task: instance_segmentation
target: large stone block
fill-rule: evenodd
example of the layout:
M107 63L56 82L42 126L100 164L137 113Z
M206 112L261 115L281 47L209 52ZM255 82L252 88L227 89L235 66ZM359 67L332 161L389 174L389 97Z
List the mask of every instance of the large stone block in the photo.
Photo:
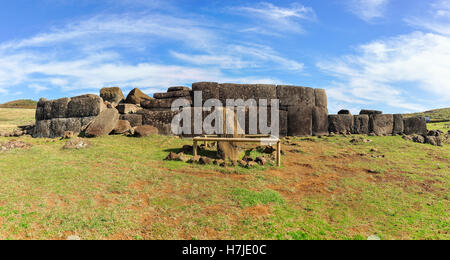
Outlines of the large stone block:
M351 133L353 129L354 120L352 115L330 115L328 116L329 128L329 133L347 134Z
M312 120L312 134L315 136L327 135L329 133L328 130L328 109L325 107L319 107L315 106L317 107L313 107Z
M168 98L166 99L161 99L143 100L141 103L141 107L148 109L153 109L166 110L171 109L172 103L178 99L180 98ZM188 101L191 106L192 104L192 102L191 97L184 97L182 98Z
M127 103L139 105L144 100L151 100L152 98L147 95L137 88L135 88L129 93L125 101L125 103Z
M394 119L392 114L375 114L370 116L370 131L376 134L377 135L385 135L392 134L394 129Z
M80 133L81 131L82 124L81 123L81 119L79 118L56 118L51 120L51 133L49 137L51 138L62 137L66 131L71 131L75 133Z
M402 134L404 131L404 126L403 115L399 114L394 114L393 117L394 121L394 125L393 134L396 135Z
M35 116L36 121L45 120L51 119L52 101L50 101L44 98L42 98L38 101L37 106Z
M305 105L298 105L296 106L290 106L288 109L288 136L312 136L312 127L313 107Z
M426 136L428 132L427 130L426 121L425 117L412 117L410 118L405 118L404 121L404 133L407 135L417 134L418 135L422 135Z
M369 134L369 115L355 115L354 118L354 124L352 133L355 134Z
M315 104L317 107L326 108L327 108L327 98L326 91L323 89L314 89L315 97Z
M123 114L125 115L120 115L120 120L125 120L130 122L131 127L141 126L143 119L142 121L143 116L140 114Z
M218 99L219 101L219 84L216 82L198 82L192 84L192 90L193 92L200 91L202 92L202 97L203 101L202 106L204 102L209 99ZM198 104L193 104L196 105Z
M108 108L103 111L90 123L85 132L85 135L89 137L96 137L110 134L116 126L119 119L119 114L117 110L113 108Z
M371 110L364 109L360 111L360 115L365 115L363 114L367 115L382 114L382 111L372 110Z
M116 108L119 112L121 114L127 114L136 113L139 109L140 108L136 105L134 104L120 103Z
M105 101L107 101L114 105L116 105L120 103L125 98L123 93L121 89L118 87L112 87L110 88L102 88L100 91L100 97Z
M101 97L92 94L83 95L71 98L68 104L67 115L68 118L77 117L87 117L96 116L100 114L106 107Z
M41 121L36 121L36 126L33 135L34 138L46 138L50 137L51 133L51 128L50 130L51 124L51 120L39 120Z
M315 90L311 88L305 87L294 86L279 85L277 88L277 96L280 101L280 106L296 106L301 105L311 107L315 106L316 103L315 98Z
M178 98L189 97L191 97L191 91L189 90L182 90L178 91L173 91L165 93L155 93L153 96L154 98L159 99Z
M53 100L51 107L51 118L66 118L68 115L68 105L71 99L69 98L60 98L62 99Z
M183 91L190 91L190 88L185 86L172 86L174 87L169 87L167 91L168 92Z
M174 116L181 112L177 111L165 110L159 111L155 111L144 109L140 109L137 113L141 115L142 115L142 124L145 125L152 125L159 122L162 123L167 124L171 124Z
M249 99L254 99L259 105L259 100L263 99L267 100L267 105L271 105L271 99L277 99L276 87L275 85L259 84L234 84L226 83L224 84L220 84L219 89L219 94L221 102L226 106L226 99L234 99L232 100L242 99L245 101Z

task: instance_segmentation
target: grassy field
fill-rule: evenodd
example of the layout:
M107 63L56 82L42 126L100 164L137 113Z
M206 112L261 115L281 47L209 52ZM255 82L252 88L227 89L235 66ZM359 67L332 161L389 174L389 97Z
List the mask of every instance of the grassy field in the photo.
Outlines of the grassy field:
M203 166L163 160L169 152L177 150L191 141L172 137L155 136L141 139L118 136L109 136L90 140L92 146L83 151L62 150L63 140L0 137L0 143L19 139L34 146L27 150L0 151L0 239L65 239L70 235L77 235L84 239L364 239L374 234L384 239L450 239L449 201L450 197L450 146L438 147L408 142L399 137L368 137L374 142L356 144L349 142L353 137L297 138L283 142L282 168L269 166L247 169L236 167ZM0 109L0 127L7 128L33 121L34 110ZM441 129L444 125L435 124L429 126Z
M35 109L26 109L6 108L0 108L0 132L5 131L10 131L12 130L18 126L23 125L30 124L34 123L35 119Z
M440 109L437 109L424 112L408 114L403 115L406 117L421 116L426 117L430 117L431 120L439 120L437 121L444 120L450 120L450 108L444 108Z
M23 141L33 144L31 149L0 152L0 239L64 239L70 235L77 235L84 239L364 239L374 234L384 239L450 239L449 198L450 149L446 146L436 147L404 141L401 137L370 137L373 143L351 144L351 137L342 137L294 139L284 145L283 168L272 167L249 169L237 167L202 166L163 160L170 151L175 151L190 141L171 137L155 136L141 139L116 136L91 139L92 146L85 150L76 151L62 150L64 141L23 137ZM12 138L0 138L1 143Z

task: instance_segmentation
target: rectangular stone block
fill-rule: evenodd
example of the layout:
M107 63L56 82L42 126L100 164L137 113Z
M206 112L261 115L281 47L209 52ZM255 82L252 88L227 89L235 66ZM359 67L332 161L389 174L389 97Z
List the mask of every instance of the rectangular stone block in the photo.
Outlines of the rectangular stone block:
M404 126L403 115L399 114L395 114L393 115L394 123L394 128L393 133L394 135L398 135L403 134L404 130Z
M339 115L330 115L328 116L329 130L330 133L343 134L351 134L351 133L353 129L354 120L352 115L348 115L343 114Z
M354 118L354 124L352 134L369 134L369 115L355 115Z
M139 109L139 107L137 105L133 104L120 103L116 108L119 112L121 114L129 114L136 113Z
M143 117L141 114L122 114L124 115L120 115L120 120L125 120L130 122L131 127L141 126L142 125Z
M426 136L428 132L425 117L413 117L409 118L405 118L404 121L404 132L406 135L410 135L414 134Z
M313 108L309 106L305 105L299 105L295 106L290 106L288 109L288 136L312 136L312 122Z
M318 107L323 108L327 108L327 97L325 89L314 89L315 97L315 105Z
M89 95L84 95L71 98L70 102L68 103L67 118L78 117L87 117L96 116L100 114L106 107L103 102L102 98L96 95L88 94Z
M394 129L394 119L392 114L375 114L370 116L370 121L369 119L370 125L370 130L377 135L385 135L392 134Z
M181 90L179 91L173 91L165 93L156 93L152 96L156 99L160 99L175 98L186 97L190 97L191 95L191 91L187 90Z
M329 135L328 128L328 109L325 107L319 107L315 106L317 107L313 107L313 112L312 117L313 115L312 122L312 134L315 136Z
M201 91L202 93L202 101L203 99L202 106L204 102L209 99L215 99L219 100L219 84L216 82L198 82L192 84L192 90L193 92L197 91ZM194 106L196 105L195 103Z
M141 105L143 108L150 109L164 109L162 110L170 109L172 105L173 102L179 98L170 98L168 99L159 99L145 100L141 101ZM187 100L190 105L192 105L192 101L190 97L186 97L183 99Z
M164 110L160 111L154 111L146 109L142 109L137 112L137 113L142 115L142 124L145 125L152 125L158 122L169 124L172 122L173 117L179 113L179 111Z
M306 87L279 85L277 88L277 96L280 101L280 106L296 106L300 105L312 107L316 105L315 97L316 95L314 89Z
M226 106L226 99L232 99L234 100L241 99L245 101L249 99L254 99L258 105L261 98L267 100L267 105L270 105L272 99L277 99L276 89L276 85L260 84L236 84L226 83L219 85L219 93L220 101Z

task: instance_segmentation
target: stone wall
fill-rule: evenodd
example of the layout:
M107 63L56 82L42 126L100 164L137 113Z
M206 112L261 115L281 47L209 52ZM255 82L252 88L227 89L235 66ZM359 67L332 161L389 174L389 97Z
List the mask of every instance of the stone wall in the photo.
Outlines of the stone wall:
M245 102L249 99L254 99L256 108L260 105L260 99L268 100L268 106L272 99L277 99L281 102L278 110L280 126L279 132L281 136L314 136L326 135L330 133L387 135L394 134L419 134L426 133L426 125L424 119L420 118L410 119L403 119L402 115L384 115L381 111L369 110L362 110L360 115L352 116L348 110L343 110L337 115L328 115L327 102L327 96L325 90L297 86L258 84L221 84L214 82L198 82L192 84L192 89L184 86L169 87L165 93L154 93L153 98L148 96L138 89L133 89L125 98L120 88L105 88L100 91L100 96L94 95L84 95L76 97L53 100L41 99L37 105L36 116L36 126L33 136L54 138L63 136L65 131L79 133L86 129L90 123L108 109L112 109L116 112L110 111L111 117L104 115L100 122L106 121L110 118L122 126L119 132L123 132L124 121L128 121L131 128L147 125L157 128L160 134L171 135L170 125L174 116L180 113L171 111L172 102L180 98L186 99L192 107L203 104L207 99L217 99L225 106L228 99L241 99ZM194 103L194 91L202 91L202 103ZM247 107L246 114L246 125L241 127L249 134L249 120ZM211 112L203 111L201 116L204 120ZM271 122L269 107L267 116L269 126ZM109 131L111 124L106 128L101 130ZM258 133L262 133L258 123Z

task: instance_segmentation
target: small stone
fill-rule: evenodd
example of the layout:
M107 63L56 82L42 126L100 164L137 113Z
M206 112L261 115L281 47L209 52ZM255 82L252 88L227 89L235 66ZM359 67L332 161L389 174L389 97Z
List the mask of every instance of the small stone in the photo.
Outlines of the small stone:
M212 160L210 158L206 157L201 157L199 160L199 164L206 165L211 164L212 162Z
M68 237L67 238L68 241L72 240L73 241L78 241L82 239L80 237L75 235L72 235Z
M377 240L381 240L380 237L379 237L376 235L372 235L368 237L367 240L373 240L373 241Z
M259 165L255 162L253 161L247 163L247 168L251 168L257 166L255 165Z
M267 159L263 157L257 157L255 160L255 162L261 165L266 165L267 163Z
M166 160L171 161L179 161L180 159L179 155L172 152L166 157Z

